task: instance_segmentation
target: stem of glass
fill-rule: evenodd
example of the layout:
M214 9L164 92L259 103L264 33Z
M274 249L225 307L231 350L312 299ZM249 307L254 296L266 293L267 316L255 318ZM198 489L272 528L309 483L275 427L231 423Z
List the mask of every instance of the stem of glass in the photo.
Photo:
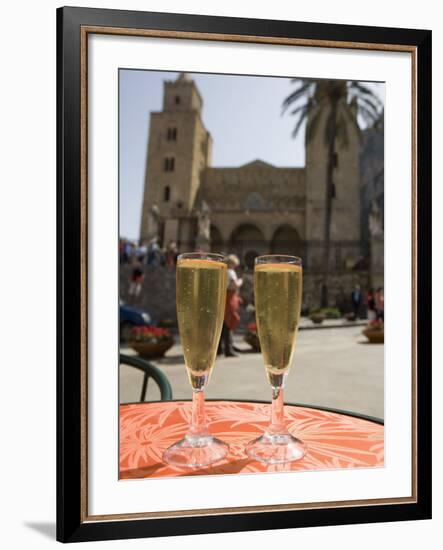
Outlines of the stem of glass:
M268 433L273 434L281 434L286 433L286 428L284 418L284 407L283 390L283 387L273 387L272 390L271 417L271 422L267 429Z
M204 390L194 390L193 393L192 405L191 422L188 431L188 436L193 437L198 437L205 436L209 434L206 420L205 401Z

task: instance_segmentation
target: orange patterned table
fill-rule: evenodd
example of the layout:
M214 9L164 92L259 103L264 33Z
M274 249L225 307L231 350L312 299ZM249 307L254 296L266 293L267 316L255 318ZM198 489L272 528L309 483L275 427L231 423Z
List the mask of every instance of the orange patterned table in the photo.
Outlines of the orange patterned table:
M304 441L307 446L307 455L300 461L282 465L266 465L249 459L244 452L245 445L252 439L260 435L269 421L270 404L247 402L213 401L206 402L207 418L211 432L231 446L227 459L214 466L193 470L175 468L161 462L162 453L169 446L184 436L190 419L191 402L175 401L164 402L129 404L120 406L120 479L132 479L136 478L245 473L257 473L267 471L298 471L345 468L380 467L384 465L384 428L382 424L338 413L305 407L285 405L285 412L289 431Z

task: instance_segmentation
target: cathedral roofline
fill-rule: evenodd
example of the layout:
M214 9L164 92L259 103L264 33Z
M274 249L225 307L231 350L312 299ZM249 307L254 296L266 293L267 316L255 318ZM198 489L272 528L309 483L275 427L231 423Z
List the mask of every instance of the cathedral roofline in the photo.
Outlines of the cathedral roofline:
M275 168L277 167L267 162L260 159L256 159L254 160L240 166L241 167L243 168L250 167L256 168L254 167L268 167Z
M214 170L212 169L221 170L230 170L253 169L259 169L284 170L303 171L307 168L304 166L286 166L282 167L273 165L259 159L237 166L211 166L206 168L206 170Z

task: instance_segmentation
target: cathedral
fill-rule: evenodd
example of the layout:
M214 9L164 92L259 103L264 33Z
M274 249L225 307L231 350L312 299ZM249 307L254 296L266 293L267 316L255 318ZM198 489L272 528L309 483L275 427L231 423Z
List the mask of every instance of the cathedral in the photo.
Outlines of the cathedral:
M323 267L327 153L321 119L317 132L306 145L306 167L277 167L258 159L233 167L213 167L212 159L213 140L202 119L203 100L195 83L188 73L181 73L177 80L164 82L163 107L161 112L151 112L140 239L148 243L156 238L162 247L174 240L180 252L198 250L237 254L244 268L251 268L256 255L271 253L285 253L299 256L303 258L306 302L317 302ZM370 267L364 266L363 251L368 248L362 240L360 166L361 140L351 124L347 148L337 148L334 157L334 191L331 216L329 267L332 302L350 291L355 283L367 287L370 283Z

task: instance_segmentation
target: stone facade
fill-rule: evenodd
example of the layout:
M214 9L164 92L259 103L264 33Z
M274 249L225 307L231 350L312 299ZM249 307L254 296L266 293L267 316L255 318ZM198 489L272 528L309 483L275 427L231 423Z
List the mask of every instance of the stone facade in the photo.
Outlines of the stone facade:
M302 255L305 236L305 173L303 169L295 168L278 168L257 160L238 168L208 168L202 173L201 188L201 198L206 201L211 211L211 224L210 241L211 249L235 252L248 266L254 256L271 252L283 252Z
M141 231L141 241L149 241L153 237L152 226L161 245L167 246L170 241L176 242L180 252L198 249L237 254L246 270L252 268L254 256L267 253L282 253L298 255L303 258L305 273L305 302L318 306L323 265L326 188L327 151L324 138L324 120L320 120L317 132L312 140L306 143L306 166L302 168L273 166L258 159L239 167L212 167L212 138L201 120L203 102L196 85L189 75L182 73L175 82L164 82L164 97L163 110L151 114ZM342 294L349 293L355 283L366 283L369 265L362 268L365 245L362 241L360 171L359 161L360 143L356 129L349 125L348 146L336 149L334 168L334 197L332 201L330 257L330 282L329 297L331 304Z

